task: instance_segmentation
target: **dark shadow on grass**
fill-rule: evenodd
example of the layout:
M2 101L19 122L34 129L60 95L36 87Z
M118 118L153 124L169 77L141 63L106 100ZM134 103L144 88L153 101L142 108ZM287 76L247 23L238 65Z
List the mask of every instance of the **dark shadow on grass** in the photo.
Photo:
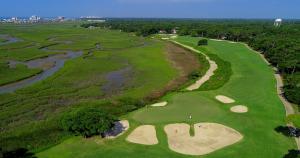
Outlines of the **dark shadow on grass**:
M300 130L296 128L289 126L279 126L275 128L275 131L284 135L288 137L299 137L300 135Z
M293 150L289 150L288 154L284 155L284 157L282 158L300 158L300 154L299 150L297 150L291 149Z
M3 151L3 154L2 151L3 150L0 150L2 154L2 155L0 155L1 156L4 158L35 158L37 157L33 154L35 153L30 152L28 149L23 148L19 148L11 151Z

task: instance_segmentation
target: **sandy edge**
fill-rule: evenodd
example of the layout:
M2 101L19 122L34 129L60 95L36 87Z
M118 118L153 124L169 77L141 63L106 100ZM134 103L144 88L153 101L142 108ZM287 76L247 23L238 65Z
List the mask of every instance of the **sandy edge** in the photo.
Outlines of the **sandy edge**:
M235 100L229 97L222 95L218 95L214 98L217 100L225 104L230 104L235 102Z
M158 144L158 139L157 139L155 126L151 125L142 125L133 130L131 134L126 138L127 141L133 143L145 145L153 145Z
M175 124L170 124L165 126L164 129L167 135L169 148L174 151L182 154L189 155L205 155L226 147L234 144L238 142L243 139L243 135L234 129L228 127L221 124L213 123L200 123L194 124L195 136L191 137L189 132L190 128L190 125L183 123L177 123Z
M240 42L231 41L227 40L215 39L209 39L209 40L221 42L228 42L233 44L240 43Z
M217 70L218 66L215 61L211 60L210 59L207 55L200 51L194 48L180 43L176 41L172 41L172 42L181 46L197 53L199 53L205 56L208 61L210 65L209 69L207 70L206 74L199 79L193 84L186 88L186 90L191 91L198 89L207 81L211 78L210 77L214 75L214 71Z
M162 107L167 105L169 103L165 101L163 102L161 102L150 105L150 106L155 107Z
M243 105L237 105L230 108L231 113L232 112L237 113L247 113L248 111L248 107Z

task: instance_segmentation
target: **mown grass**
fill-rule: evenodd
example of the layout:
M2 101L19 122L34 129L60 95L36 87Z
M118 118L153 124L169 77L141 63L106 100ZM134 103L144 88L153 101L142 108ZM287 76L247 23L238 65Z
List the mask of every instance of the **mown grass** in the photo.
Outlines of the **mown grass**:
M286 119L287 123L293 123L294 126L298 128L300 128L300 115L298 114L291 114L293 115L289 115Z
M123 119L128 119L130 122L130 129L126 134L115 140L107 140L96 137L92 139L72 138L54 147L39 153L37 155L44 158L59 157L106 157L110 158L119 157L129 158L142 157L170 157L175 158L190 157L213 158L227 157L236 158L272 157L273 158L281 158L291 149L297 148L293 138L288 138L281 134L275 132L274 128L285 124L285 113L284 108L276 92L274 73L271 67L268 67L258 54L247 48L242 44L234 44L227 42L219 42L210 40L207 48L213 50L209 53L216 55L224 61L230 62L231 66L232 74L229 80L223 86L213 90L207 91L199 91L169 94L162 99L168 101L169 104L165 107L154 107L142 108L123 117ZM238 143L204 156L190 156L178 154L172 151L168 147L167 140L163 128L167 124L173 123L184 122L189 124L201 122L213 122L223 124L232 128L238 131L244 136L243 140ZM156 126L159 145L149 146L134 144L125 141L126 136L140 124L152 124ZM236 100L236 103L227 105L222 104L213 98L217 95L226 95ZM249 108L249 112L245 114L237 114L230 112L230 107L236 105L245 105ZM190 46L194 46L198 38L186 37L180 37L179 41L183 41ZM189 120L190 113L194 118ZM210 89L211 85L206 88Z

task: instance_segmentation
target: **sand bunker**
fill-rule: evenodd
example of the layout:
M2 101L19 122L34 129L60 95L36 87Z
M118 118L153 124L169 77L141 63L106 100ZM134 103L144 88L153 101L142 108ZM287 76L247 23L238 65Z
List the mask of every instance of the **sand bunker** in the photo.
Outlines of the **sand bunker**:
M120 120L122 121L115 122L115 126L113 127L114 128L104 134L104 137L109 139L113 139L118 137L125 133L129 128L129 122L126 120Z
M149 106L156 107L162 107L167 105L168 104L165 100L165 102L156 103Z
M220 42L225 40L215 39L211 39L209 40L215 41L219 41Z
M171 38L160 38L163 40L169 40Z
M164 130L167 133L169 148L174 151L182 154L191 155L204 155L215 151L225 147L231 145L239 141L244 137L240 133L233 129L220 124L212 123L199 123L194 125L195 136L190 136L190 125L186 124L172 124L165 126Z
M244 113L248 112L248 107L242 105L239 105L231 107L231 109L230 110L235 113Z
M158 144L158 140L156 136L156 131L154 126L152 125L143 125L138 127L127 137L127 139L126 140L133 143L147 145L153 145Z
M221 95L219 95L215 97L217 100L225 104L235 103L234 102L236 101L228 97Z
M172 38L170 39L174 39L178 37L177 35L174 35L170 37Z

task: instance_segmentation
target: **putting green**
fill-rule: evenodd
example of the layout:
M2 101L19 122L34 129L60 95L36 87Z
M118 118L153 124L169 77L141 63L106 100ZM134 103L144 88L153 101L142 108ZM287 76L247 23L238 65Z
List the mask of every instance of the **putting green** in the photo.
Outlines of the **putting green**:
M192 124L202 122L218 123L232 128L242 134L244 138L240 142L201 157L212 158L228 157L233 158L250 158L263 157L282 158L285 153L290 149L297 148L293 138L288 138L275 132L274 128L284 124L285 114L284 107L276 93L275 79L271 67L268 67L258 54L239 43L232 43L224 41L215 41L209 40L209 45L200 49L205 51L204 53L212 53L217 55L223 60L230 62L233 72L229 81L222 87L216 90L208 91L199 91L179 93L174 93L164 97L163 100L168 101L168 106L159 108L151 107L141 109L126 116L132 126L126 134L113 141L93 139L87 140L80 138L72 138L56 146L38 154L39 157L106 157L110 158L119 157L138 158L142 157L146 158L161 157L167 157L178 158L191 156L175 153L168 148L167 138L164 132L163 127L168 124L173 123L187 123ZM147 146L132 144L125 141L126 136L134 129L141 124L150 124L155 125L159 144L152 146ZM248 113L241 114L231 113L230 108L235 105L247 105L250 110ZM220 94L227 96L232 96L235 100L235 104L223 104L214 98ZM197 42L199 38L185 37L178 37L177 41L187 45L194 46ZM189 119L189 115L192 115L192 119Z

